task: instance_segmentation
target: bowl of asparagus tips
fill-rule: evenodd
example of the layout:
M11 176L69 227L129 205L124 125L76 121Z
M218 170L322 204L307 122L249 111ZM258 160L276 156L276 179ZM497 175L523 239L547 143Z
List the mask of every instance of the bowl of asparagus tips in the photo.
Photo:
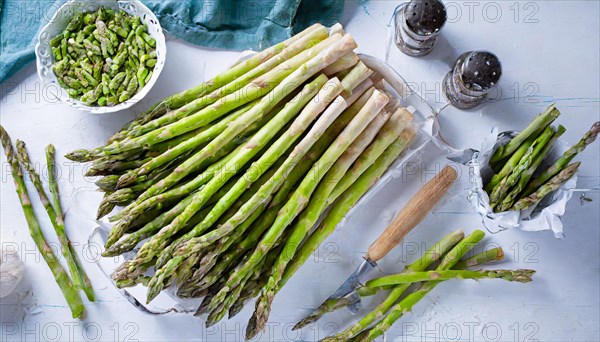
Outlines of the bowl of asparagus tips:
M566 183L574 176L581 164L572 160L589 145L594 142L600 130L600 122L594 123L578 142L570 147L561 149L559 138L565 133L566 129L562 124L555 127L551 124L560 116L560 112L553 104L537 116L526 128L519 132L505 132L499 135L499 139L489 161L489 165L494 175L483 180L483 188L489 197L489 205L494 213L513 211L532 213L540 210L552 203L558 189L566 190Z

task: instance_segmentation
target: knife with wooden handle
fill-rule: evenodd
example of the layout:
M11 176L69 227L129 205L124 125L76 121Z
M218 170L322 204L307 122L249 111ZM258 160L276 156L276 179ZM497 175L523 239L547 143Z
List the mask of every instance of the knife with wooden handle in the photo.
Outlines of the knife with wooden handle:
M347 296L364 283L368 274L387 253L402 242L405 236L426 217L433 208L447 192L458 176L455 169L446 165L438 174L421 188L402 209L384 231L369 247L363 261L347 280L321 305L297 324L293 329L298 329L319 319L325 313L332 303L343 297ZM348 307L353 311L358 311L360 301L358 296L354 296L354 300L347 303Z

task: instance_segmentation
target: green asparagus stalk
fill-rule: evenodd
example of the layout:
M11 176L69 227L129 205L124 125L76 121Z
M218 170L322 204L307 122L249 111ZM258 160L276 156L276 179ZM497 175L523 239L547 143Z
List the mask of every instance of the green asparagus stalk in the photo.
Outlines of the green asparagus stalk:
M446 236L427 250L423 256L411 264L405 267L404 272L419 272L424 270L430 265L438 260L445 254L456 246L463 240L464 234L462 230L458 230L451 233ZM341 340L350 338L377 320L391 308L392 306L408 288L410 284L404 284L396 286L389 294L387 298L372 312L361 319L357 324L334 336L334 338L338 338ZM326 313L332 311L338 307L327 301L319 309L319 311L313 315L308 316L293 327L293 331L317 320Z
M407 297L397 304L393 305L399 299L398 292L404 292L410 284L402 284L395 287L382 304L355 325L336 335L332 340L347 340L366 328L377 319L387 314L370 332L367 338L371 340L378 336L390 327L405 311L401 311L404 307L400 304L405 302L407 298L413 298L415 303L426 295L422 292L420 298L413 294L417 292L410 293ZM463 239L457 244L444 256L436 270L439 271L448 270L454 267L460 260L472 247L475 244L482 240L485 235L481 230L476 230ZM432 281L424 284L421 288L431 289L442 281Z
M504 253L501 247L496 247L475 255L472 257L462 260L453 267L453 270L461 271L470 268L475 267L479 265L489 263L489 262L503 260L504 258ZM365 286L361 287L356 290L357 294L362 297L375 295L381 289L389 290L392 286L385 285L381 287L371 287ZM420 273L418 272L412 272L415 273Z
M125 161L117 160L113 160L109 158L103 158L95 161L86 171L85 176L89 177L110 175L116 173L136 168L151 160L152 159L148 158L141 160L131 160Z
M64 222L61 215L57 216L53 207L42 184L40 177L30 159L23 141L17 140L16 144L17 152L17 157L20 163L28 173L39 195L41 201L50 219L59 239L61 246L61 252L66 261L72 280L73 284L76 289L83 289L84 287L83 281L81 277L74 257L71 253L71 249L69 248L70 242L67 237L65 231Z
M279 53L265 62L257 66L248 72L229 83L211 93L197 99L176 110L171 111L160 117L148 123L130 130L128 134L129 137L136 137L176 121L193 113L215 102L219 99L236 91L245 86L258 77L272 70L282 63L292 58L307 48L313 46L328 37L328 32L326 28L322 26L315 26L314 29L288 46Z
M462 260L455 265L453 269L461 270L478 266L493 261L498 261L503 260L505 256L503 251L501 247L496 247L487 250L481 253L475 255L469 258Z
M265 255L277 241L292 221L306 206L317 185L332 165L353 141L357 137L388 102L389 98L379 91L375 90L371 98L364 107L348 125L340 135L311 169L296 190L290 199L282 209L277 219L259 243L254 252L244 264L230 276L225 285L213 299L209 305L211 309L217 307L225 298L228 292L237 286L263 259Z
M195 87L174 95L169 96L139 115L139 119L123 128L127 130L137 124L144 124L152 119L162 115L170 110L178 108L192 101L205 94L209 93L247 73L265 62L282 51L288 46L292 44L310 32L323 26L319 24L315 24L285 41L282 42L262 51L226 70L212 79Z
M387 122L391 113L385 110L375 117L372 121L339 158L323 178L315 190L311 200L304 211L300 215L297 222L291 229L291 235L285 242L283 249L272 269L269 279L256 305L255 312L251 321L255 324L250 324L247 328L246 338L251 339L264 328L268 319L271 304L280 287L281 280L286 267L293 258L304 238L327 207L326 202L332 191L341 177L373 140L383 125Z
M499 147L494 153L490 161L490 163L494 169L500 169L500 162L512 155L527 138L537 133L541 132L555 120L561 113L556 109L554 104L552 104L542 113L535 118L530 124L530 125L523 130L506 145Z
M399 108L391 117L381 130L373 142L357 160L352 166L348 172L344 174L332 192L327 204L330 205L356 181L384 152L393 142L397 140L403 130L412 122L413 118L412 114L404 108ZM402 151L407 146L411 139L404 140Z
M67 273L47 243L32 207L30 199L28 195L22 171L16 156L9 135L0 124L0 139L10 167L16 190L24 212L29 228L30 234L39 251L49 267L71 310L73 318L81 317L84 311L84 307L80 297L77 291L72 284Z
M49 186L53 202L54 211L58 222L64 222L64 213L60 201L59 190L55 172L55 146L51 144L46 147L46 158L48 174ZM80 277L83 283L83 290L89 301L95 301L95 294L91 283L72 245L69 242L68 246L70 255L72 255L77 267L77 274L71 274L72 277Z
M490 196L490 205L494 208L499 205L508 192L518 181L522 173L530 167L536 158L542 151L547 142L549 141L554 133L554 129L550 126L548 126L533 143L526 154L521 159L510 175L501 180L497 186L493 190Z
M596 122L592 126L590 130L586 133L578 143L572 146L552 165L529 183L524 192L524 196L528 196L536 192L538 188L544 184L550 179L559 173L576 155L584 150L589 144L593 143L600 132L600 122Z
M546 196L552 192L556 190L570 179L575 173L580 165L580 161L569 165L541 186L533 193L529 195L518 200L515 204L511 209L514 210L523 210L536 204L540 201Z
M539 166L546 157L558 139L566 130L561 124L557 129L557 130L546 144L540 153L535 158L532 163L521 175L518 181L513 188L506 195L498 207L500 211L505 211L511 208L520 195Z
M409 283L432 281L441 281L453 279L493 279L497 278L509 281L524 282L531 282L531 276L536 272L528 269L521 269L517 270L479 270L477 271L453 270L430 271L407 273L403 273L372 279L364 285L371 288Z

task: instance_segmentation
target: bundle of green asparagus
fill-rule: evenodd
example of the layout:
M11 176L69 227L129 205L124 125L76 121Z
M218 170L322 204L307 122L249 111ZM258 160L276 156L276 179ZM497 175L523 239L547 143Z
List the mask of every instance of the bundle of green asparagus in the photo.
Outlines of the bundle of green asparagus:
M493 248L465 259L461 260L485 235L482 231L477 230L465 237L462 231L453 232L438 242L420 258L406 267L403 272L371 280L356 291L359 297L371 296L382 290L389 290L387 297L372 311L366 315L355 324L340 332L322 341L371 341L380 336L406 313L411 311L414 306L439 284L449 279L498 279L523 283L530 282L535 271L527 269L511 270L466 270L474 267L504 258L503 250L499 247ZM350 304L348 297L343 297L330 303L331 305L318 314L317 318L327 313L346 306ZM418 284L415 290L405 295L411 284ZM296 325L295 329L304 326L307 322L301 321ZM438 262L436 268L430 267Z
M490 160L490 165L496 173L484 187L489 196L491 208L496 212L502 212L510 210L523 210L537 204L546 196L557 189L571 178L580 166L580 162L569 164L573 158L595 140L600 130L600 122L594 123L591 128L578 143L571 147L559 158L546 169L542 171L540 167L548 156L556 141L567 130L560 124L557 129L550 125L560 114L553 104L535 118L530 125L518 134L505 145L501 146L495 151Z
M71 152L67 157L77 161L91 161L87 176L103 176L96 183L105 194L98 212L99 218L108 214L117 206L125 207L108 219L115 224L110 232L103 256L115 256L140 247L135 256L117 269L113 275L118 286L147 285L149 302L166 287L175 285L181 297L205 297L197 315L208 313L207 325L212 325L228 314L234 317L248 299L259 296L252 332L259 331L267 320L271 302L277 292L355 204L409 145L415 133L411 124L413 117L385 88L381 79L361 61L353 51L356 47L354 39L337 24L330 31L318 23L295 36L242 61L209 81L160 102L128 124L102 147ZM317 228L312 228L329 207L328 214Z
M18 140L16 154L13 147L10 136L0 124L0 139L9 164L17 192L20 201L29 227L30 233L39 251L51 270L71 310L73 318L81 317L84 311L84 307L78 291L82 290L90 301L95 301L95 295L91 283L84 270L65 232L64 215L60 202L58 186L55 176L55 149L53 145L48 145L46 149L47 170L49 181L49 187L52 197L52 203L44 188L40 177L30 159L23 141ZM54 228L60 244L60 250L68 266L69 273L67 273L52 250L48 245L32 207L31 202L25 184L21 167L27 171Z

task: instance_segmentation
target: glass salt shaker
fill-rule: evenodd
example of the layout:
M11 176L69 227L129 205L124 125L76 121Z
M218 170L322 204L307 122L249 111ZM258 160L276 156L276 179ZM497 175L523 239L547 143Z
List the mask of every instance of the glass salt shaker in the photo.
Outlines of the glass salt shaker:
M436 42L440 30L446 22L447 14L445 6L439 0L413 0L400 6L394 15L395 17L395 42L398 48L404 53L410 56L416 57L426 55L431 52Z
M452 70L445 76L443 83L443 93L452 106L461 109L472 109L485 101L489 93L497 84L501 75L501 64L497 56L490 52L486 51L471 51L463 54L457 59Z

